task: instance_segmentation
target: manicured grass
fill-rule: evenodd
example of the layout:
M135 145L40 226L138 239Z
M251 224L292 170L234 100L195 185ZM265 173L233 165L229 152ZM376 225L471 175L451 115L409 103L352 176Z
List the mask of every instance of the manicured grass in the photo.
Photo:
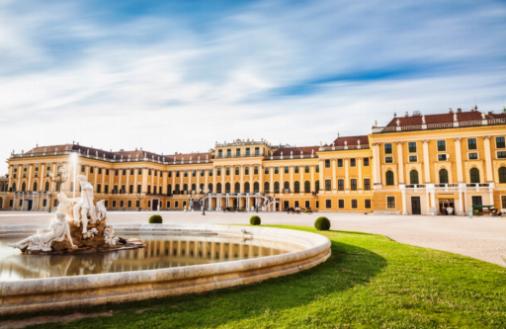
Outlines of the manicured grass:
M382 236L357 233L328 231L324 234L332 240L332 257L325 263L314 269L292 276L268 281L257 285L216 292L204 295L156 300L97 309L92 311L113 310L113 317L90 318L71 323L44 325L45 328L262 328L500 328L506 328L506 269L498 266L448 253L399 244Z

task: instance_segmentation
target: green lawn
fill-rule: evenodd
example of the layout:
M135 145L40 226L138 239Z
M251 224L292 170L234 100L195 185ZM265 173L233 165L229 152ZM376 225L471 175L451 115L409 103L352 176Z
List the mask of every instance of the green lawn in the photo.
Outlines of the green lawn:
M113 317L90 318L70 323L45 325L44 328L173 328L436 328L506 328L506 268L447 253L400 244L378 235L334 231L326 234L332 241L332 257L325 263L309 271L283 278L271 280L257 285L221 291L202 295L163 299L96 309L92 311L113 310Z

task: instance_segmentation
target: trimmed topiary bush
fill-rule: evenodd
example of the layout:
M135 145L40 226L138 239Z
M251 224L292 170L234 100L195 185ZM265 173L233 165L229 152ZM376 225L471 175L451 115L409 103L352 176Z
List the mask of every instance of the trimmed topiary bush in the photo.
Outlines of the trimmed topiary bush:
M161 224L163 222L163 218L158 214L154 214L149 217L149 223L152 224Z
M317 218L314 224L315 228L320 231L325 231L329 230L331 225L329 220L327 217L323 217L323 216Z
M259 216L255 215L254 215L250 217L250 225L261 225L261 218Z

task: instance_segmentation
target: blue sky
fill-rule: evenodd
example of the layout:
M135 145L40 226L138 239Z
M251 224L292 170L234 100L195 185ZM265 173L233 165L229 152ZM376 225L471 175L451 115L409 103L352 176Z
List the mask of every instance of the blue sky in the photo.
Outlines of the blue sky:
M506 2L502 1L322 1L20 1L0 0L0 148L0 158L6 159L11 150L27 150L35 145L67 143L74 141L107 149L142 147L160 153L204 151L213 146L214 142L242 138L265 138L276 144L312 145L329 142L338 134L368 133L374 121L386 123L394 113L419 111L423 113L447 111L449 107L469 108L477 104L481 110L501 111L506 104ZM0 166L0 173L5 172L5 166Z

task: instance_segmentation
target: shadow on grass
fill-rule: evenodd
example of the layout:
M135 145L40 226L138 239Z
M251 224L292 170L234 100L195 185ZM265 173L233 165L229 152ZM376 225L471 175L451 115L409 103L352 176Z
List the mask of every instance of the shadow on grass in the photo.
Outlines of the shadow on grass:
M109 318L91 318L71 323L75 328L104 326L135 327L140 324L144 327L159 326L162 322L164 328L172 328L198 326L215 327L228 322L246 319L262 314L300 306L308 304L315 300L330 294L335 294L368 282L386 266L386 259L366 249L343 243L332 241L332 256L324 263L310 270L290 276L270 280L250 286L227 289L204 294L165 298L117 305L109 305L73 311L88 312L113 311L114 315ZM48 324L48 327L59 327L55 324ZM332 231L331 238L336 238Z

